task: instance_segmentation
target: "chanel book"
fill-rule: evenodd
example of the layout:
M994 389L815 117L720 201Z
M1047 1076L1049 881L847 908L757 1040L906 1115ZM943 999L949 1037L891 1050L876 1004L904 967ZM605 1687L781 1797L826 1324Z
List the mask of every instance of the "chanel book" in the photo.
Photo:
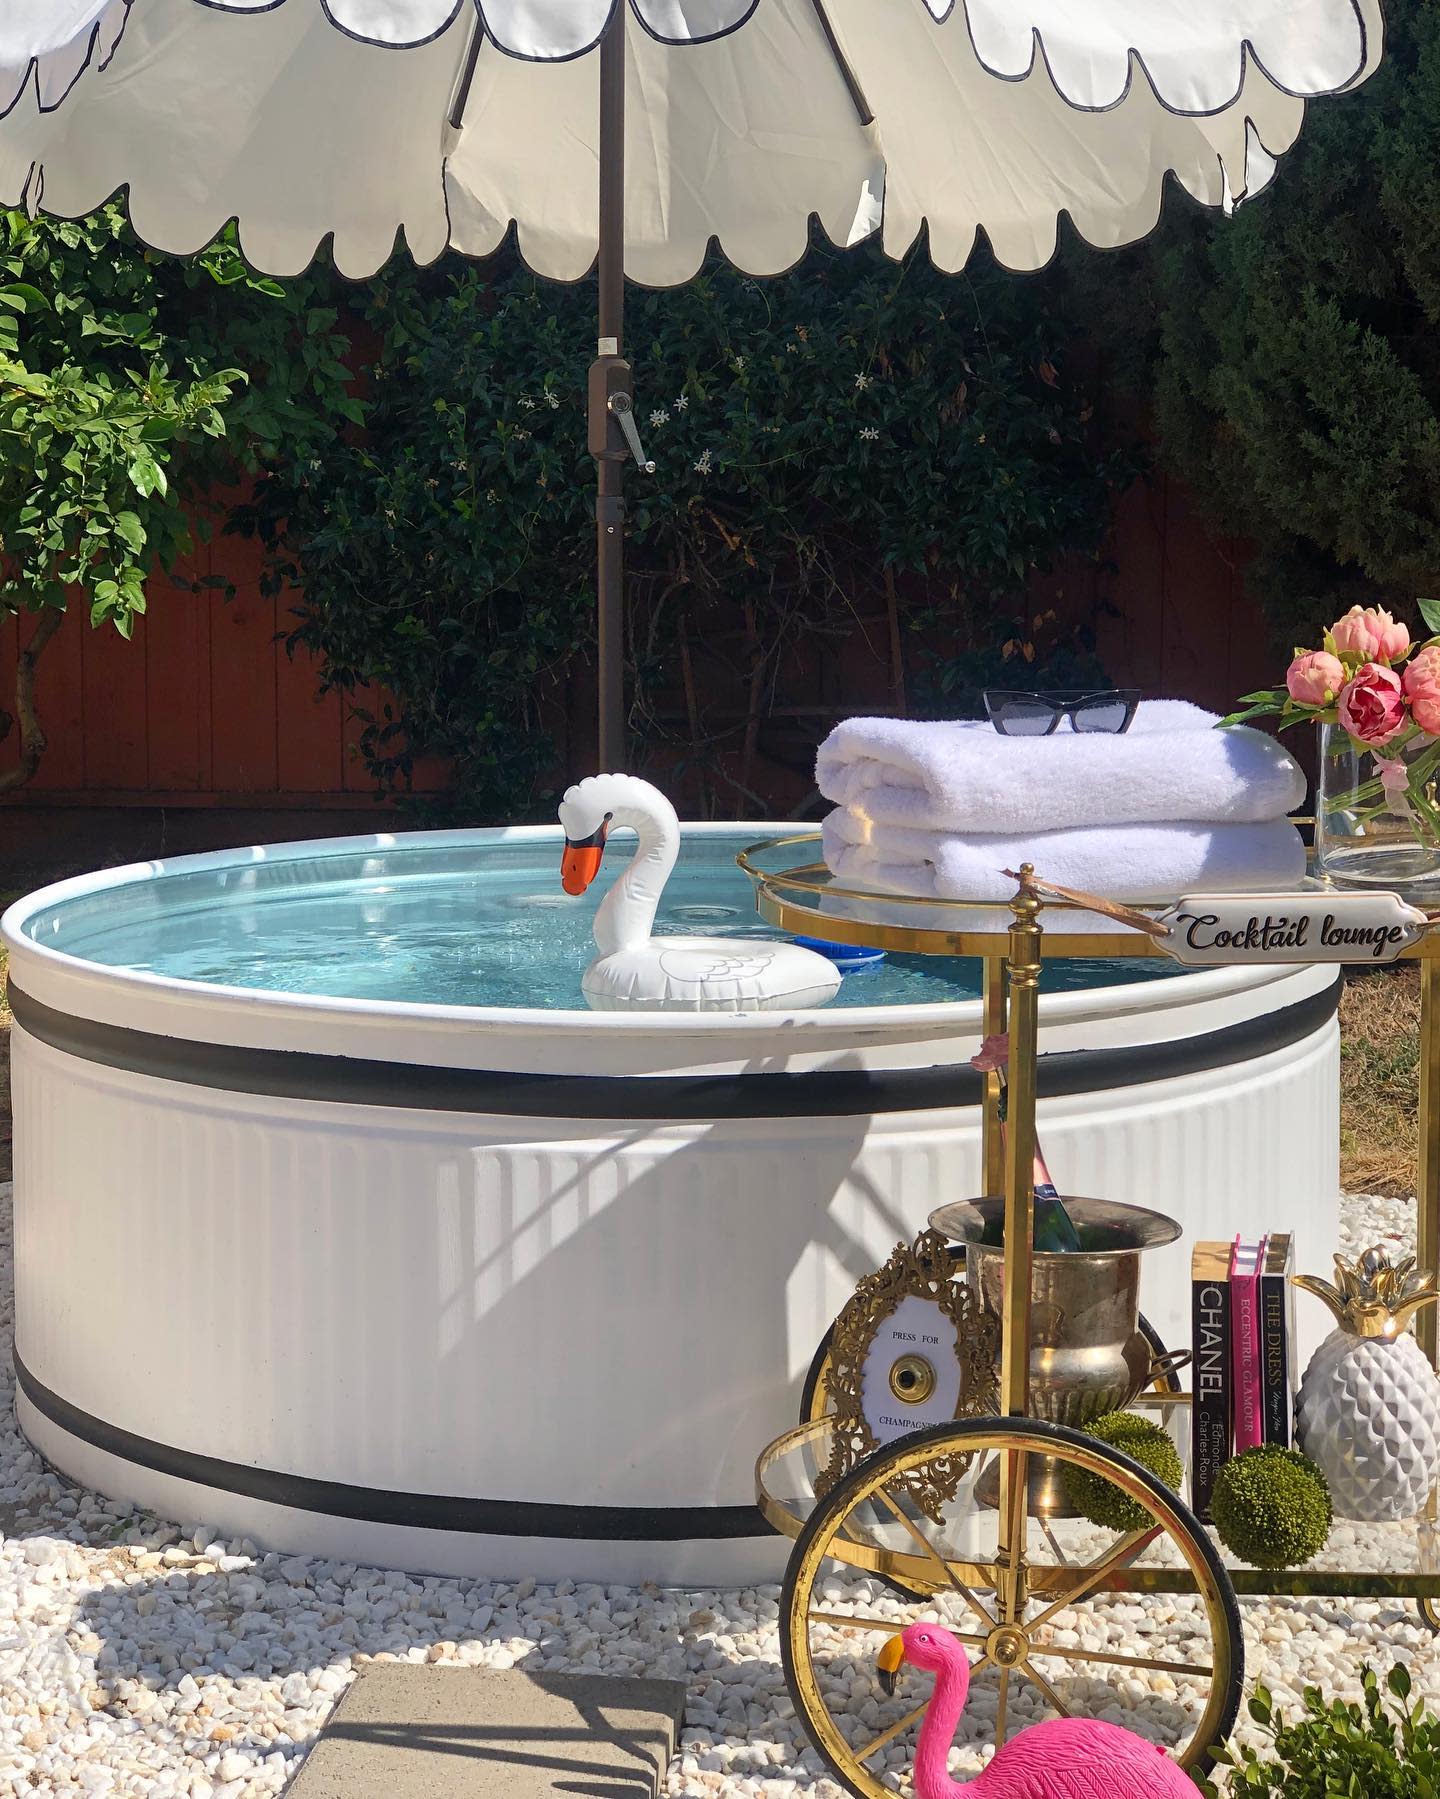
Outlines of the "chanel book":
M1193 1338L1191 1496L1193 1509L1202 1520L1208 1519L1210 1501L1218 1471L1230 1457L1232 1436L1232 1369L1230 1327L1231 1291L1229 1281L1231 1244L1218 1242L1198 1242L1192 1252L1192 1320Z

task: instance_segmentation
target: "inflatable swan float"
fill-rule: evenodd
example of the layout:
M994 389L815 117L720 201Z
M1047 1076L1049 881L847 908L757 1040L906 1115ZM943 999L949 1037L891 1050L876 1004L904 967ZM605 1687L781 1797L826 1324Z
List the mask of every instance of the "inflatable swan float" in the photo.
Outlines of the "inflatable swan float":
M627 827L637 832L638 844L633 859L597 909L592 932L600 954L583 975L582 989L590 1007L599 1010L745 1011L818 1007L834 998L842 976L826 958L791 943L764 940L650 936L659 901L679 853L679 820L668 800L653 786L633 776L610 774L588 778L567 790L558 810L566 839L562 862L562 884L569 895L583 894L598 874L610 830Z

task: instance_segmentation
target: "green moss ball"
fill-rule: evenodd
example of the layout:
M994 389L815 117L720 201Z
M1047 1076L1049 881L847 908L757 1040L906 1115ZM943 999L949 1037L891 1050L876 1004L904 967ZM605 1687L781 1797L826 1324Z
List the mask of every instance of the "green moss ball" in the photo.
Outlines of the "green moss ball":
M1152 1473L1167 1487L1178 1491L1183 1477L1182 1463L1172 1438L1159 1424L1136 1413L1116 1412L1102 1416L1084 1427L1086 1433L1129 1456ZM1062 1464L1065 1497L1074 1511L1091 1522L1105 1528L1128 1533L1146 1527L1152 1520L1149 1511L1106 1477L1067 1463Z
M1334 1517L1328 1486L1319 1468L1300 1452L1264 1444L1244 1452L1222 1466L1211 1497L1211 1517L1222 1541L1241 1561L1260 1569L1284 1569L1304 1564L1323 1547Z

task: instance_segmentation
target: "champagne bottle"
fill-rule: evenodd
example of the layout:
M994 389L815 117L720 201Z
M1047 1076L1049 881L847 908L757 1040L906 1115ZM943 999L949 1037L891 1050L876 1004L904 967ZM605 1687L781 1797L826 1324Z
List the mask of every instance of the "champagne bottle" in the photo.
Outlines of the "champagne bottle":
M1081 1245L1077 1229L1051 1179L1037 1141L1034 1158L1034 1248L1040 1251L1074 1253L1080 1251Z
M1076 1227L1059 1195L1042 1154L1037 1136L1035 1143L1032 1175L1034 1196L1033 1245L1035 1250L1048 1253L1076 1253L1082 1247ZM1007 1116L1008 1089L1002 1078L999 1111L1003 1143Z

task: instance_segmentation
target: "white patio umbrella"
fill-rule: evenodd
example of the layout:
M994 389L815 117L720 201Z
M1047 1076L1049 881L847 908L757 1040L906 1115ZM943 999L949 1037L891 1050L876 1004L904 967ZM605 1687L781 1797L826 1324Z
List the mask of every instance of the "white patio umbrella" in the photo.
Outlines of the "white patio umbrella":
M1117 246L1143 237L1157 222L1167 173L1200 204L1229 209L1267 185L1300 131L1308 98L1350 90L1377 65L1384 35L1378 0L0 0L0 200L70 217L90 211L123 187L136 233L158 249L193 253L233 218L247 260L272 275L299 272L328 236L343 273L373 274L401 235L414 258L492 254L514 226L521 255L541 275L574 280L599 262L599 351L591 376L591 448L597 456L602 766L623 764L621 617L623 466L627 451L643 464L622 340L623 277L662 286L691 278L713 242L746 273L775 275L804 256L813 217L839 245L878 236L888 254L902 256L924 231L939 267L960 270L982 230L1003 265L1035 270L1053 256L1062 212L1092 245Z

